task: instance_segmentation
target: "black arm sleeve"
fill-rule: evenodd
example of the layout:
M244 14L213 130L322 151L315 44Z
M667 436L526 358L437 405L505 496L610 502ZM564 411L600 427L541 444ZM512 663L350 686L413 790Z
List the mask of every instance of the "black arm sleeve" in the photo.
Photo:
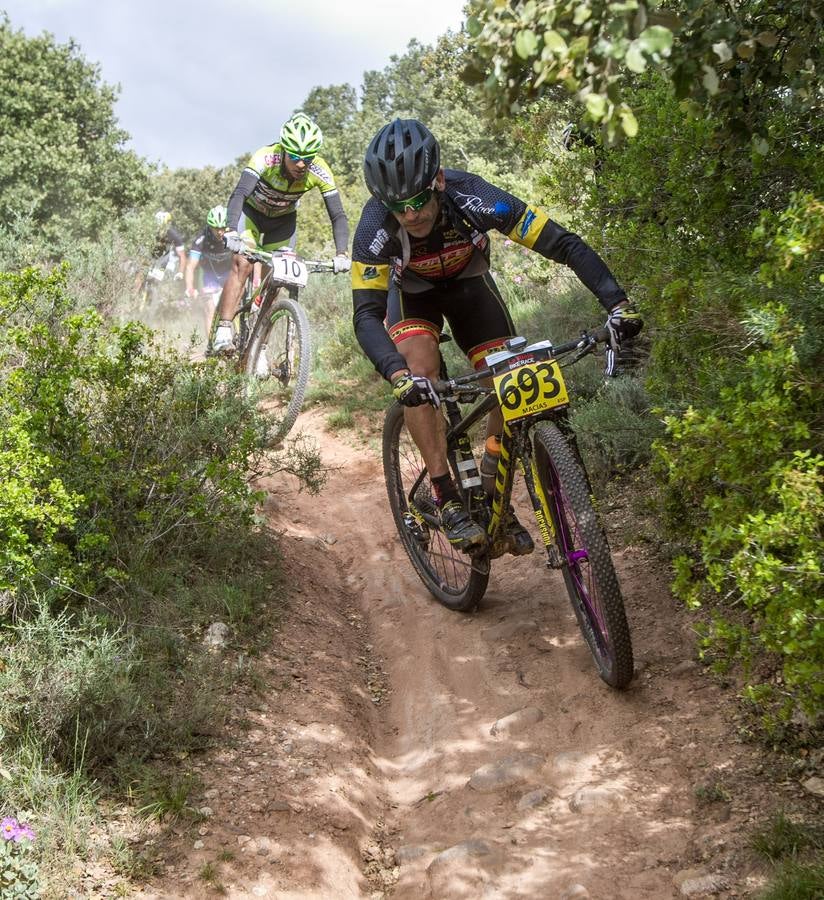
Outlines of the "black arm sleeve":
M565 229L550 219L546 223L532 248L545 257L570 267L578 278L598 299L608 312L619 302L626 299L626 293L620 286L602 258L576 234Z
M236 230L242 211L244 201L252 192L260 179L258 175L250 169L244 169L238 182L229 199L227 211L227 225L230 230Z
M348 253L349 241L349 228L348 219L344 210L339 192L335 191L323 195L325 205L332 225L333 235L336 251L340 253Z
M379 373L388 380L390 375L399 370L408 367L405 359L395 345L387 332L384 322L386 314L386 292L370 291L356 291L354 298L353 328L358 342Z

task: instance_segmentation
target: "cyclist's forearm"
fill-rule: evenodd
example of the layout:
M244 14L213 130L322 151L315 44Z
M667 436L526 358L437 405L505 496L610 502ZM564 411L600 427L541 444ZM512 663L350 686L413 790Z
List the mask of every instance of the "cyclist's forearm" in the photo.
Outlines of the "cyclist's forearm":
M335 192L330 195L324 195L324 200L332 227L334 241L337 254L348 254L349 238L349 226L348 219L344 210L339 193Z
M260 179L258 174L249 169L244 169L238 182L228 201L227 208L227 223L230 230L237 230L237 226L240 219L244 203L246 199L252 192Z
M622 289L602 258L576 234L568 231L549 219L532 248L545 257L570 267L579 279L597 298L608 312L618 303L626 299L626 292Z
M356 337L362 349L380 374L386 379L400 370L407 368L406 360L398 351L386 331L383 321L385 314L385 307L382 311L373 305L363 303L356 306L353 318L353 325Z

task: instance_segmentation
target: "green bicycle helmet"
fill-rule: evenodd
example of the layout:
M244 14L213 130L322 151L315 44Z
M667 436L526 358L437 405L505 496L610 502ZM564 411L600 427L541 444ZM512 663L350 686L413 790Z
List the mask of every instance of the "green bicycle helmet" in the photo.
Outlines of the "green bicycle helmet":
M214 228L227 228L227 207L220 205L218 205L209 210L206 219L207 225L208 225Z
M298 112L283 124L280 134L280 143L287 152L302 156L314 156L320 149L323 142L322 132L315 122L304 113Z

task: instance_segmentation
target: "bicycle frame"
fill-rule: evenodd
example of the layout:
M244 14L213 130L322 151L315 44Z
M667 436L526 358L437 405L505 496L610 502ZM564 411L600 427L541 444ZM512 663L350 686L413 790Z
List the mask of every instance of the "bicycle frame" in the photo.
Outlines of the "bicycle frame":
M468 436L469 430L500 405L493 389L474 384L492 375L492 369L485 369L468 375L438 382L435 389L442 395L448 422L446 437L448 447L454 448L456 456L457 478L467 499L467 507L474 520L486 527L489 543L474 556L496 558L505 551L500 542L503 517L510 504L516 467L520 465L550 568L561 568L563 564L556 542L555 528L549 512L549 504L536 476L529 433L536 422L550 420L562 425L566 416L566 407L543 412L503 426L501 448L493 493L490 498L483 489L475 457ZM575 349L579 353L566 364L572 364L593 350L598 341L603 341L603 334L599 332L562 345L549 354L548 361L556 363L559 357ZM427 475L425 468L412 487L408 499L410 509L416 510L427 524L438 528L438 520L434 513L420 510L414 500L415 493ZM466 415L462 415L459 406L461 389L487 394ZM514 348L524 350L524 339L513 339L522 342Z

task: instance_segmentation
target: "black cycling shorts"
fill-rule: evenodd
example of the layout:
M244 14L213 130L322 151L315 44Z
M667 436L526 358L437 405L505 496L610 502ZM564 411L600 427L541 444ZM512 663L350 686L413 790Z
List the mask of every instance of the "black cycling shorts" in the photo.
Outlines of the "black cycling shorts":
M446 319L453 338L475 368L480 368L487 354L502 347L505 339L516 334L507 308L489 272L479 276L454 280L421 293L404 293L394 285L390 287L387 303L386 325L393 342L400 347L403 340L416 335L429 334L437 342Z
M282 216L274 217L268 217L248 205L244 204L237 231L241 237L251 237L260 248L270 251L287 246L294 249L296 238L296 224L297 216L294 210Z

